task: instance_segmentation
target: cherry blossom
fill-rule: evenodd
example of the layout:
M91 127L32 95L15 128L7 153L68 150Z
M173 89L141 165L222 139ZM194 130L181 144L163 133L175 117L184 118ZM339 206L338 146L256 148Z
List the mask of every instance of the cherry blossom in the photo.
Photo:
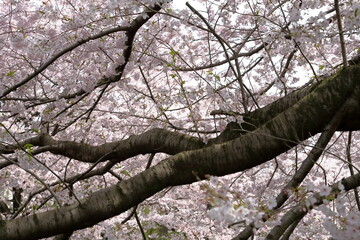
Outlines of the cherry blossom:
M3 0L0 5L0 200L10 211L0 212L0 239L279 239L283 238L306 239L356 239L360 238L358 189L360 185L359 168L359 77L360 4L355 1L273 1L195 0L179 5L179 1L157 0L96 0L92 1L64 0L27 1Z

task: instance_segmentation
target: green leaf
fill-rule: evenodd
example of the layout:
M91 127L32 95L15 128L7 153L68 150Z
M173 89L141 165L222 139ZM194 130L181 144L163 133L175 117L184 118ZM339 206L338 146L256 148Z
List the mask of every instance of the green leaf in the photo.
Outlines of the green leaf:
M143 213L146 215L150 214L151 213L151 209L147 207L144 207L143 209Z
M6 75L9 77L13 77L15 73L15 71L11 71Z
M177 52L172 49L171 49L169 53L173 58L175 56L178 55L178 52Z
M68 16L63 16L62 20L63 20L67 22L71 22L72 20L73 19L66 17Z
M32 148L34 146L32 144L28 143L29 144L25 144L23 147L26 149Z
M26 152L31 154L33 151L33 145L31 144L26 144L23 146L26 151ZM27 157L32 157L30 155Z
M130 173L128 172L129 171L124 170L120 171L120 173L126 176L131 177Z
M31 130L31 131L36 133L40 133L39 129L34 128L32 129Z

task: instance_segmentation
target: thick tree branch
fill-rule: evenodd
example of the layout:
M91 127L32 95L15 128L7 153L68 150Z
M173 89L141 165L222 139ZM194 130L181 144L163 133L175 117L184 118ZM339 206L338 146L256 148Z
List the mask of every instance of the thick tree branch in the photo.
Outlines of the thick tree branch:
M209 140L209 144L215 144L222 143L240 136L246 132L252 131L264 124L279 114L292 107L302 99L311 93L320 83L317 83L293 92L269 104L262 108L257 109L243 116L244 122L237 126L233 125L228 127L231 131L231 133L225 133L214 139ZM344 131L359 130L360 124L360 95L354 95L354 102L351 106L348 111L343 118L336 131ZM352 61L350 65L357 66L359 65L360 61L359 62L360 57L356 57L349 61ZM323 130L319 130L320 133ZM217 114L218 112L214 113Z
M140 154L163 152L172 155L184 151L192 150L200 148L205 145L201 139L177 132L172 132L167 130L155 128L139 135L134 135L125 140L117 141L103 144L98 146L94 146L87 144L70 141L59 141L46 134L40 135L25 141L21 142L22 146L29 143L35 146L48 146L48 150L52 153L57 154L85 162L95 162L102 157L102 161L114 159L119 162ZM19 147L14 145L3 147L0 151L6 153L12 153Z
M326 146L335 132L343 117L347 112L350 104L349 100L345 102L343 107L338 111L325 128L323 132L319 138L317 142L308 155L297 172L293 176L290 181L286 184L276 198L276 206L272 210L278 209L286 202L290 195L289 191L299 186L308 174L319 158L323 152ZM238 235L231 240L246 240L250 238L253 233L253 224L250 224ZM263 218L264 222L265 221L272 216L268 215Z
M316 199L316 201L313 205L307 206L308 201L303 201L295 207L290 210L283 216L281 220L281 224L274 227L270 232L266 238L266 240L271 240L280 239L280 238L292 223L301 219L315 207L320 205L324 203L324 200L331 201L335 200L338 195L341 191L339 188L340 183L345 187L344 191L348 191L357 187L360 185L360 173L349 177L342 180L331 185L332 190L331 193L332 198L328 198L318 195L320 194L314 194L309 198Z
M312 92L288 109L253 131L240 137L222 144L217 144L200 149L183 152L169 158L129 179L121 181L117 184L94 193L79 203L41 213L6 221L2 221L0 225L0 239L19 239L24 238L37 239L92 226L99 222L119 214L138 204L166 187L187 184L204 179L207 174L220 176L245 170L254 167L271 159L318 132L322 131L332 117L336 113L346 100L350 98L358 104L360 67L354 66L343 70L335 76L321 82ZM353 188L348 186L357 185L360 181L355 178L354 182L344 183L346 189ZM347 106L351 108L353 103Z

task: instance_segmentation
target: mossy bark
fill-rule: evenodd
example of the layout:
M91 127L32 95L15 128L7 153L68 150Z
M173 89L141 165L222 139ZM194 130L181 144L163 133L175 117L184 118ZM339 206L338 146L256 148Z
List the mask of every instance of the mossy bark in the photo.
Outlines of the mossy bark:
M354 106L359 105L359 85L360 67L354 66L345 69L334 77L324 80L309 93L298 101L259 126L255 130L227 142L189 151L185 151L168 158L145 171L127 180L122 181L115 185L92 194L79 203L53 210L3 222L0 226L0 239L38 239L91 226L99 222L122 213L165 188L171 186L191 183L205 178L207 174L220 176L245 170L265 162L273 158L311 136L323 130L331 118L335 114L348 98L352 98ZM200 144L195 142L195 149ZM194 141L190 138L184 141Z

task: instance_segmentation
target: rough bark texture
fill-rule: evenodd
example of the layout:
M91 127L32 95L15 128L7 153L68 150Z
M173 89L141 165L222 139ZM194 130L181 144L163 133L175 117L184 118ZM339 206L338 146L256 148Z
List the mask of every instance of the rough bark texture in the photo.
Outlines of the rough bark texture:
M311 198L316 199L315 203L309 207L306 205L306 201L303 201L299 204L293 208L282 217L281 223L273 228L264 240L278 240L281 236L290 226L292 224L298 220L303 218L310 210L316 206L321 205L324 201L325 198L327 202L336 199L334 198L331 199L319 196L318 194L314 194ZM340 191L338 187L340 182L344 187L346 191L356 188L360 183L360 172L354 175L347 178L342 179L341 181L337 182L332 185L332 193L335 197Z
M48 144L54 147L52 152L85 161L93 162L108 153L108 159L115 159L119 161L141 153L164 152L175 155L166 159L147 170L127 180L122 181L115 185L92 194L79 203L53 210L7 221L0 221L0 239L37 239L88 227L121 213L136 205L166 187L191 183L204 178L208 174L220 176L245 170L265 162L273 158L311 136L322 131L331 118L346 101L350 102L350 112L359 108L359 86L360 66L353 66L342 71L335 76L323 81L301 98L294 98L293 103L279 101L271 107L263 111L268 113L262 116L252 112L253 116L260 116L261 121L252 120L255 126L260 125L253 131L238 131L244 134L234 138L234 134L229 135L232 140L222 139L223 143L206 146L198 139L183 134L173 133L159 129L150 130L142 135L132 137L126 140L112 143L97 147L69 142L57 141L48 136L43 136L37 139L32 139L33 144L37 141L40 146ZM230 130L237 131L236 126ZM268 114L273 117L268 119Z

